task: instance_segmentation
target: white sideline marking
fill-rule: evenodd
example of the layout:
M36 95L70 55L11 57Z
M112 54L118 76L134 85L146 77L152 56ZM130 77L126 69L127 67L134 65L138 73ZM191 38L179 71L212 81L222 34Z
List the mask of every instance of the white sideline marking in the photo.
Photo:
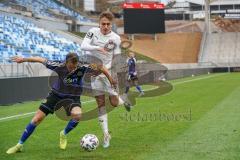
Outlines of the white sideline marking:
M29 112L27 113L19 114L11 116L7 116L7 117L0 118L0 122L8 119L12 119L20 117L25 117L23 116L32 115L36 113L37 112ZM96 100L88 100L90 101L86 101L82 102L83 104L86 103L94 102Z
M198 81L199 80L211 78L224 75L226 74L216 74L218 75L213 75L205 77L198 78L194 79L187 80L185 81L175 82L174 84L174 82L171 84L176 85L181 84L194 81Z
M36 112L30 112L28 113L20 114L6 117L0 118L0 121L8 119L20 117L28 115L31 115L35 113Z
M188 80L184 81L183 81L172 83L174 85L182 84L194 81L198 81L199 80L211 78L223 75L226 75L224 74L218 74L216 75L215 75L204 77L193 79ZM28 113L13 115L14 116L9 116L1 118L0 117L0 122L8 119L12 119L20 117L24 117L25 116L34 114L36 112L28 112ZM94 102L96 100L91 100L83 102L82 101L83 104L86 103Z

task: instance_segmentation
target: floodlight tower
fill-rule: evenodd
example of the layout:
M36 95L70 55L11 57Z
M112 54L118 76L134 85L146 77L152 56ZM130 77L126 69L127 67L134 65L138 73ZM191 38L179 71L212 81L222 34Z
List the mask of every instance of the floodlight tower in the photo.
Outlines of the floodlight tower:
M205 0L205 21L206 29L207 33L211 33L211 22L210 24L211 16L210 18L211 13L210 8L210 4L215 1L218 1L216 0Z
M206 32L209 33L210 33L210 0L205 0L205 20Z

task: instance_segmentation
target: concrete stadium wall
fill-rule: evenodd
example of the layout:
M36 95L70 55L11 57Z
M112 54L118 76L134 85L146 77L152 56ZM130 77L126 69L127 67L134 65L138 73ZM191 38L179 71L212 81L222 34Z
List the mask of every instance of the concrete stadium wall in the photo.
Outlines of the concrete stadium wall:
M20 64L12 63L9 63L5 64L0 64L0 79L12 78L17 77L35 77L50 76L52 72L51 70L47 69L46 68L44 65L36 63L24 63Z
M198 69L183 69L177 70L179 69L173 70L169 70L166 75L166 79L169 80L177 79L186 77L195 76L202 75L210 73L214 72L213 71L213 69L211 68L202 68Z
M140 37L135 36L135 40L132 41L132 46L130 49L135 52L143 54L162 63L169 63L167 64L178 63L180 64L185 63L197 63L198 61L198 56L200 49L201 41L202 37L202 33L167 33L165 34L161 34L157 35L157 41L154 41L153 39L146 36L144 37Z
M233 33L222 33L208 34L206 38L205 46L203 48L202 54L199 60L199 62L211 62L216 64L219 66L238 66L240 63L239 64L240 56L239 52L240 50L240 44L239 46L240 38L240 33L235 32L237 33L231 32Z
M0 89L1 87L0 94L0 105L4 105L18 103L26 101L30 101L45 98L49 90L48 83L48 77L32 77L30 78L16 78L4 79L0 79Z

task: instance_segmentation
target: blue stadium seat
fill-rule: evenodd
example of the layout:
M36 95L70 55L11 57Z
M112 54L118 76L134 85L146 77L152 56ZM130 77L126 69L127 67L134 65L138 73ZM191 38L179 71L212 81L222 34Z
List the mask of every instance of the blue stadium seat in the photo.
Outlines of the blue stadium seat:
M59 10L58 11L60 12L77 19L77 20L87 22L91 22L91 20L85 17L71 9L64 6L52 0L43 0L39 1L33 0L16 0L17 3L24 6L30 6L35 15L47 16L48 17L53 17L53 16L50 12L49 14L49 9Z
M2 30L4 34L0 34L0 54L5 53L3 58L15 55L21 55L27 57L33 55L39 55L44 56L51 59L58 60L63 60L63 57L68 53L72 51L81 51L80 46L73 42L67 40L54 33L43 30L34 25L34 24L12 16L8 16L0 15L0 26L2 26ZM43 38L45 37L51 37L49 38Z

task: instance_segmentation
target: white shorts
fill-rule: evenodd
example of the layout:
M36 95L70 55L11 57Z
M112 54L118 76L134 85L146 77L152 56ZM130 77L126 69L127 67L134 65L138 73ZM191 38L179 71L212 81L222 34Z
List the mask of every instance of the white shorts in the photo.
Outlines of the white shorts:
M93 90L93 94L94 96L105 95L107 93L109 93L109 95L112 95L117 96L118 95L117 91L113 88L107 78L108 77L103 76L99 75L101 76L93 77L91 79L91 86Z

